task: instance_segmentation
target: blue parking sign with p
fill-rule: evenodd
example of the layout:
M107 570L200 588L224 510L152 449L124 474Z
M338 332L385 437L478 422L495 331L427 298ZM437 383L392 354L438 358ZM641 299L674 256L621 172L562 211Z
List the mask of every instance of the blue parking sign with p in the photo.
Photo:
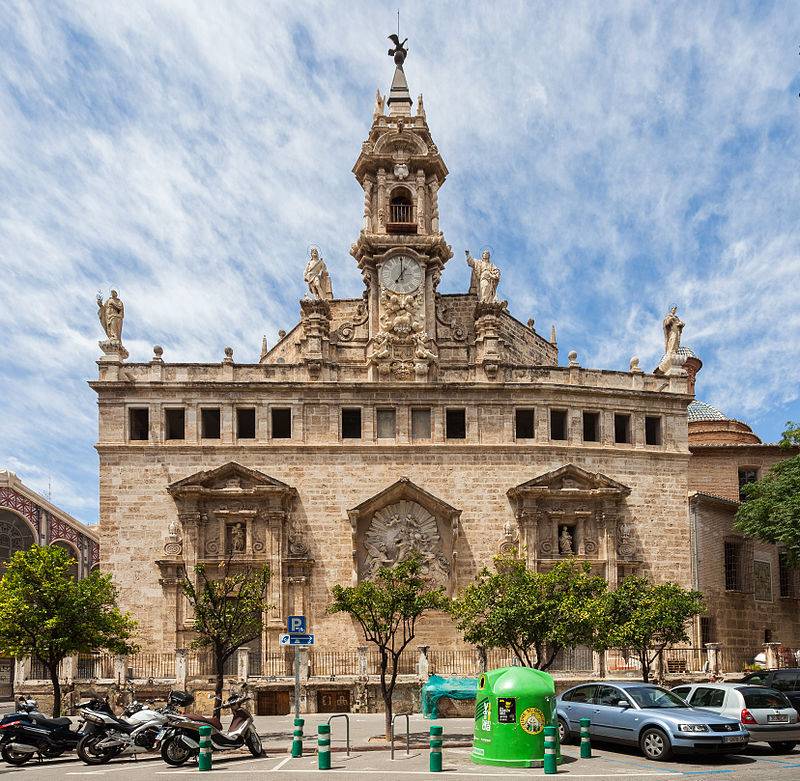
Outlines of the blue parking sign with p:
M306 633L306 616L289 616L287 620L287 628L289 633Z

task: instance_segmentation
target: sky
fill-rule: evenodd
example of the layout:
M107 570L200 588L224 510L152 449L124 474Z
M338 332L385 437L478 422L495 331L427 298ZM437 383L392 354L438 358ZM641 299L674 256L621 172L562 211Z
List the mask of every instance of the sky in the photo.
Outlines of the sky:
M94 297L115 287L126 305L124 340L132 361L147 361L160 343L166 361L218 362L229 344L239 362L257 362L264 333L270 345L297 322L309 244L321 247L337 297L359 297L363 283L348 249L360 231L363 197L351 169L369 129L376 87L387 92L394 67L387 53L398 2L158 2L0 0L0 464L86 523L98 519L97 398L86 382L96 376L101 331ZM664 349L660 321L673 303L686 323L683 340L704 360L696 395L748 424L766 441L777 441L787 419L800 420L800 57L800 15L794 2L400 2L402 36L409 39L405 70L413 96L423 93L429 127L451 173L439 193L441 227L454 252L439 290L464 292L469 278L462 250L490 247L502 274L499 293L519 320L534 318L540 334L556 323L562 362L573 348L583 366L625 370L634 354L651 371Z

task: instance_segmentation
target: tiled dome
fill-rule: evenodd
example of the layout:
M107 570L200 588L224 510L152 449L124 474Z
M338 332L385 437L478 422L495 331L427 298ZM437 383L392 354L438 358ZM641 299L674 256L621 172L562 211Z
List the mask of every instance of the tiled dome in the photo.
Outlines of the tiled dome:
M708 421L725 421L730 420L727 416L716 408L700 400L693 400L689 405L687 411L689 422Z
M689 346L680 346L677 351L677 354L685 359L690 358L697 358L699 361L699 357ZM659 365L666 357L666 353L661 356L659 360Z

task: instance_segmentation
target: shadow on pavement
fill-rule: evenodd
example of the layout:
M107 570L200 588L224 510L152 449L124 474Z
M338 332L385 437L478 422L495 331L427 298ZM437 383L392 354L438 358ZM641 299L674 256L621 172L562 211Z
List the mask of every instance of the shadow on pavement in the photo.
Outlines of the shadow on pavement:
M756 759L750 756L744 756L740 754L694 753L675 753L672 759L665 762L651 762L644 757L637 747L613 743L606 743L592 738L592 745L607 751L633 758L646 762L655 770L661 767L669 768L671 764L676 763L690 765L710 765L714 766L725 765L745 766L755 763Z

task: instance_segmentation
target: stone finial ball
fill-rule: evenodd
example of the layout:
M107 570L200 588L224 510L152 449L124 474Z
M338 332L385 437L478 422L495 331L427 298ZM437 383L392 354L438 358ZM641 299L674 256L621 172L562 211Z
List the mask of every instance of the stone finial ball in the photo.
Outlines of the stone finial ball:
M573 350L568 353L568 360L573 361L577 360L577 352Z
M153 350L154 355L160 358L163 354L163 347L159 345L154 345Z
M286 334L286 331L282 329L281 328L278 332L278 336L281 340L285 338Z
M639 364L639 357L635 356L631 358L630 363L630 369L633 369L638 368Z
M224 348L224 352L227 358L228 356L229 358L233 356L233 348L228 346Z

